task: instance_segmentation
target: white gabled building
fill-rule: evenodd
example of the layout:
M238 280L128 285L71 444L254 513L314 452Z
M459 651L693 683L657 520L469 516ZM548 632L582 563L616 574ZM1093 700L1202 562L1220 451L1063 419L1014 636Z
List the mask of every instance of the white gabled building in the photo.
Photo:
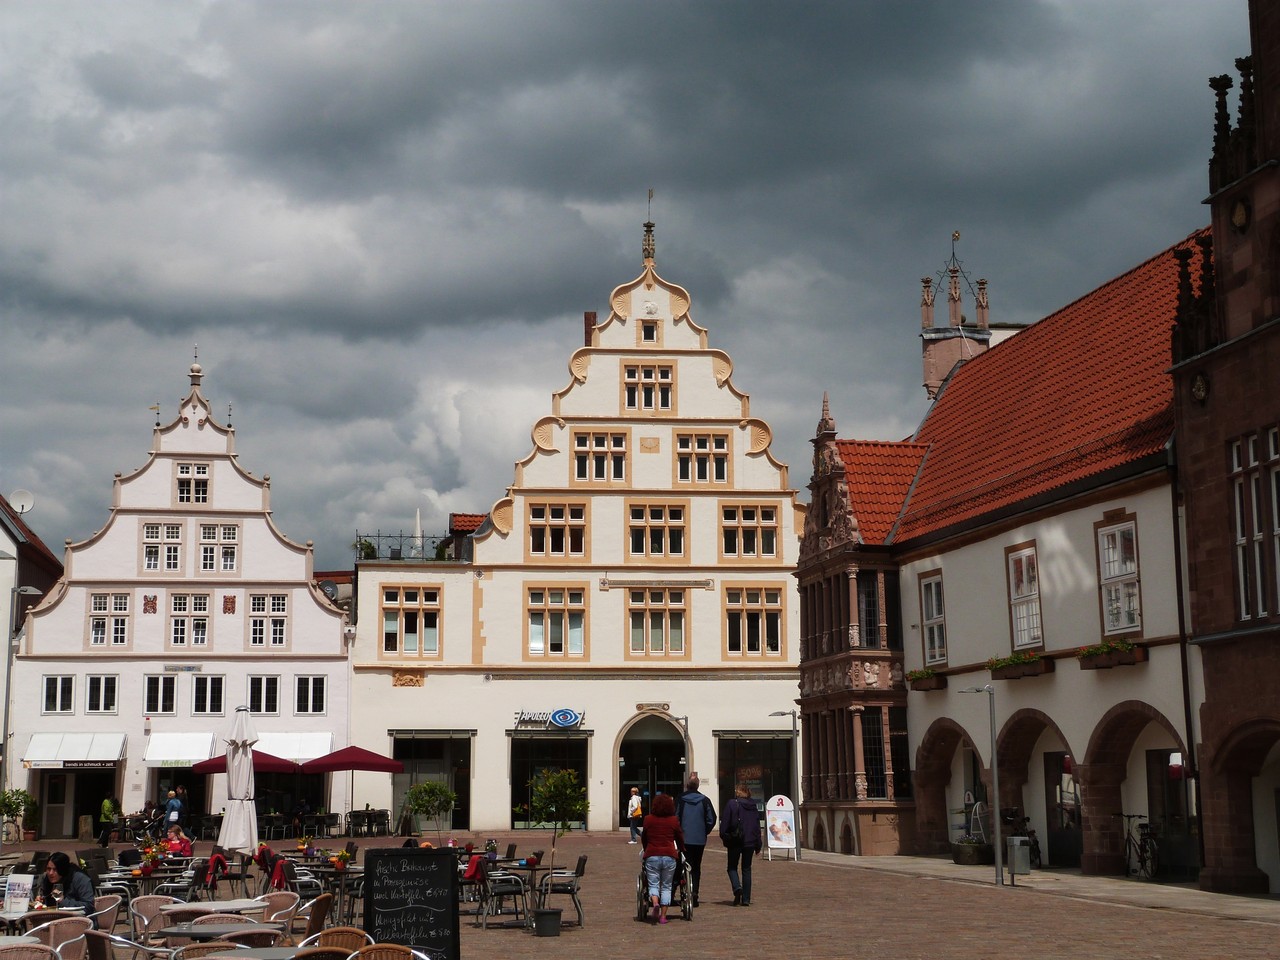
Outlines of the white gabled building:
M286 539L271 519L269 477L252 476L237 461L234 429L215 420L200 387L202 368L192 364L189 390L174 421L154 428L152 448L142 468L114 479L110 517L99 532L65 548L65 573L31 615L14 664L12 715L15 768L9 772L12 785L30 790L41 803L39 831L49 838L75 837L79 817L96 816L104 795L117 794L130 812L179 783L187 786L194 815L218 810L224 793L223 777L192 776L191 765L223 749L236 705L250 705L261 737L259 749L296 760L309 759L346 744L349 680L343 615L312 583L312 547ZM260 806L287 808L294 800L294 779L275 781L258 777ZM317 777L302 782L316 806L324 786ZM335 803L343 801L345 783L335 777Z
M546 767L577 768L588 787L590 829L619 827L629 790L678 792L685 774L696 769L718 808L736 780L751 782L754 794L792 793L792 723L769 714L794 707L797 689L797 608L793 578L802 516L786 468L770 455L771 429L751 414L748 397L732 383L732 362L691 319L689 294L654 272L652 224L646 224L643 272L613 291L604 323L587 313L584 343L569 359L570 382L552 396L550 410L531 424L532 450L516 464L513 482L454 560L392 559L388 550L357 564L357 639L353 655L352 742L404 760L403 775L356 775L355 803L398 810L407 785L424 777L445 780L460 796L453 826L481 831L521 827L530 778Z

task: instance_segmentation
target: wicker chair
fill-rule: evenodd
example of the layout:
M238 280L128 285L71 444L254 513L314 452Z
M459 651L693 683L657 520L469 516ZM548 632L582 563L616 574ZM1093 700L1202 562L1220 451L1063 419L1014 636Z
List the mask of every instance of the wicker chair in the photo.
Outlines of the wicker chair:
M295 912L294 919L290 926L291 937L298 932L304 940L313 937L323 929L329 918L329 914L334 897L327 892L310 901ZM293 929L299 921L305 921L305 926L300 932Z
M43 944L17 944L0 946L0 960L60 960L59 954L54 949Z
M172 960L192 960L212 954L225 953L247 948L237 944L229 944L226 940L218 939L199 943L193 942L172 952Z
M300 897L296 893L289 891L275 891L256 898L265 904L262 918L264 922L275 922L283 924L288 929L300 905Z
M352 956L352 960L414 960L418 955L409 947L391 943L376 943L359 948Z
M85 917L69 917L53 920L30 930L27 935L36 937L38 941L66 955L65 947L77 939L82 939L85 931L93 928L92 921ZM78 951L73 950L72 953L79 952L83 957L85 948L82 944Z
M166 947L156 947L136 942L127 938L96 930L89 930L84 933L88 960L117 960L116 950L123 951L132 951L132 958L153 957L169 960L173 952Z
M333 946L348 949L349 954L368 944L374 943L373 937L357 927L339 926L323 930L311 937L304 939L298 946L303 947L321 946L328 947Z
M95 924L97 929L111 932L118 921L123 903L122 896L114 894L95 896L93 912L87 915Z
M285 937L283 930L263 927L256 925L241 932L235 932L224 935L218 939L252 948L266 948L278 946Z
M129 905L129 911L134 941L160 946L165 944L152 942L157 939L155 931L167 925L167 917L159 911L162 906L181 902L174 897L158 895L146 895L133 898Z
M309 947L298 949L294 955L294 960L347 960L351 953L343 947Z
M213 924L231 924L252 925L256 922L248 917L239 914L221 913L207 913L197 917L190 922L194 925Z

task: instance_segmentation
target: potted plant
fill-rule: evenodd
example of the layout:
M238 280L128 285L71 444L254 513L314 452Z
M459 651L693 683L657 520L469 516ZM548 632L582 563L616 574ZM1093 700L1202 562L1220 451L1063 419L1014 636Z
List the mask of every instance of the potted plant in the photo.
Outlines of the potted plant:
M557 839L571 828L572 824L584 822L589 809L585 786L580 783L577 771L569 769L549 770L527 783L531 791L529 802L531 820L536 823L551 824L553 832L548 868L554 874ZM559 936L562 911L558 907L534 909L534 929L537 936Z
M981 838L971 834L966 833L954 840L951 845L953 862L960 865L987 865L994 864L994 846Z
M1107 639L1097 644L1080 647L1075 654L1081 670L1109 669L1116 666L1129 665L1145 662L1148 656L1147 647L1140 647L1129 641L1121 639Z
M5 821L12 821L16 822L23 813L24 807L24 796L30 796L23 790L6 790L0 793L0 816ZM3 839L3 831L0 831L0 843Z
M986 662L986 667L990 671L992 679L1004 680L1038 676L1052 672L1054 668L1054 660L1043 656L1039 651L1018 651L1008 656L992 658Z
M339 872L345 871L351 858L351 854L346 849L342 849L329 858L329 861L335 870Z
M947 688L947 676L937 673L932 667L908 671L905 676L911 690L916 691L933 691Z
M424 816L434 821L434 827L439 843L441 835L441 819L453 810L457 800L457 795L443 783L435 781L422 781L410 787L405 796L405 805L412 814Z

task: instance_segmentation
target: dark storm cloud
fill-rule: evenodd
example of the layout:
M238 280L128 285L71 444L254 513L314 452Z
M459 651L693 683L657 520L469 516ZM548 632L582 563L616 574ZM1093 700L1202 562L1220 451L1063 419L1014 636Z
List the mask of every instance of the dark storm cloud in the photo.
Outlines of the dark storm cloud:
M735 360L734 382L771 426L795 487L808 481L808 443L825 389L844 435L902 438L923 414L917 333L919 277L937 272L960 228L959 254L973 275L990 278L993 320L1033 321L1201 226L1213 105L1205 80L1247 50L1245 0L1216 4L1094 0L947 2L231 2L178 4L132 0L115 4L10 2L0 9L3 218L0 222L0 311L13 348L0 354L0 493L21 485L39 493L39 531L53 542L85 536L104 521L112 472L139 466L151 439L148 406L158 395L171 412L197 341L215 410L231 401L245 468L273 475L273 508L283 530L320 544L320 566L342 564L356 528L409 527L416 509L438 531L450 510L485 511L512 480L511 464L529 451L529 426L568 380L566 358L581 341L581 311L607 311L608 291L638 274L646 189L654 186L659 272L690 290L694 317Z

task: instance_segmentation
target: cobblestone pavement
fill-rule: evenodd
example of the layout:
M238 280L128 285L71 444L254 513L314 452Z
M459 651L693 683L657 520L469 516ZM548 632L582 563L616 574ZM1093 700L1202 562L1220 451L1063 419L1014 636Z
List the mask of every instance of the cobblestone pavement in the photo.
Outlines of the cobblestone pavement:
M639 847L626 844L626 832L569 834L557 844L556 864L570 867L581 853L590 856L583 884L586 927L565 926L559 938L538 938L523 929L476 929L467 915L460 920L462 957L490 960L602 960L615 957L677 956L747 960L764 955L788 958L990 958L994 960L1129 958L1194 960L1280 958L1280 898L1250 898L1204 893L1189 884L1154 884L1117 878L1084 877L1077 871L1038 870L1010 886L995 886L993 867L959 867L946 859L907 857L849 857L805 851L801 862L756 859L752 907L733 908L723 849L714 838L705 855L700 907L691 923L675 916L664 926L635 920L635 883L639 868ZM549 834L524 832L498 835L499 844L516 841L522 853L549 846ZM5 854L25 854L42 843L5 847ZM400 840L360 840L360 847L399 845Z

